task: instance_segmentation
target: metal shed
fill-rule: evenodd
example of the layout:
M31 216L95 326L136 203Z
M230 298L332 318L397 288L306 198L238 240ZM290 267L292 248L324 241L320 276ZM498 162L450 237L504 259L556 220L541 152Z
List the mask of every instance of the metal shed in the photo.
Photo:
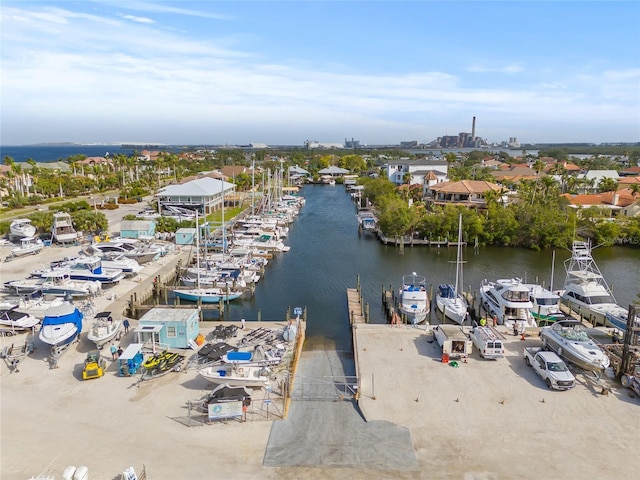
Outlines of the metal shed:
M123 238L139 238L144 239L155 238L156 223L151 220L124 220L121 224L120 236Z
M134 331L134 337L136 341L155 348L189 348L189 341L194 341L199 333L199 314L198 309L193 309L153 308L139 319L138 325Z
M175 241L176 245L191 245L195 244L196 228L179 228L175 234Z

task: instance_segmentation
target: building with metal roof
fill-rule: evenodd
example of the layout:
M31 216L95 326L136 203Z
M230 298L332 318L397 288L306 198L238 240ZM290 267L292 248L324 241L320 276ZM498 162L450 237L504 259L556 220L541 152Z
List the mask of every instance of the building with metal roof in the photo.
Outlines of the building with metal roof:
M208 177L203 177L181 184L174 184L166 186L157 193L156 197L161 206L174 206L194 210L198 210L205 215L222 208L224 197L228 198L234 195L236 190L236 185L219 179Z

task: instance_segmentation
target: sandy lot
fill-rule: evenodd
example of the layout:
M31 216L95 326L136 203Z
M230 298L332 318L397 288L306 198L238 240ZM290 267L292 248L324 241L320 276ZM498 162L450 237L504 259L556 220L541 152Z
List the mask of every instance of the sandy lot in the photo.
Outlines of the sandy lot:
M481 359L476 353L457 368L441 363L441 349L431 335L420 329L409 327L398 329L377 325L357 325L357 340L362 382L360 405L367 420L386 419L410 428L422 472L419 478L516 478L563 479L586 478L626 479L636 477L640 467L637 448L640 437L640 399L630 397L630 391L603 377L603 381L613 389L608 396L600 394L602 388L587 375L577 375L578 385L570 391L551 391L522 359L523 346L540 346L538 337L523 340L507 335L507 357L494 361Z

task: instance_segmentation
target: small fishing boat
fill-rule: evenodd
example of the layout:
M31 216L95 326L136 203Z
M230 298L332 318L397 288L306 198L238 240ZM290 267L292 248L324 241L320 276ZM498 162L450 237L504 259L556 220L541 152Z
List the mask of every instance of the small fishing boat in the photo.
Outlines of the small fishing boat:
M198 370L198 374L209 381L215 384L222 384L226 383L232 386L262 387L270 380L271 370L265 366L242 366L234 364L229 365L209 366Z
M99 350L104 346L104 345L117 338L121 330L122 324L122 320L114 320L110 312L101 312L95 315L95 321L91 326L87 335L87 339L93 342Z
M59 306L50 308L47 312L43 320L39 335L40 340L45 343L52 346L61 346L69 344L78 337L82 330L82 325L83 315L72 303L66 303Z
M12 261L10 260L28 255L34 255L40 253L44 247L43 243L40 239L32 237L21 238L21 245L12 249L5 259L5 262Z
M36 233L36 227L32 224L30 219L21 218L13 220L10 225L10 233L9 235L12 240L20 240L24 238L33 238Z
M400 290L399 311L407 316L407 323L412 324L419 324L425 322L427 316L430 310L430 304L427 291L426 278L414 272L412 274L403 276L402 281L402 286Z

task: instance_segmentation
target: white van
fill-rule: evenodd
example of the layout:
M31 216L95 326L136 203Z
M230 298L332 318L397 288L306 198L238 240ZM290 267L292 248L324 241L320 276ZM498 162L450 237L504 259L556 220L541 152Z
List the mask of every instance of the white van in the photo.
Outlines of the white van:
M473 343L478 349L481 357L491 359L503 358L505 354L504 345L504 337L496 330L490 326L478 326L471 330L470 335Z

